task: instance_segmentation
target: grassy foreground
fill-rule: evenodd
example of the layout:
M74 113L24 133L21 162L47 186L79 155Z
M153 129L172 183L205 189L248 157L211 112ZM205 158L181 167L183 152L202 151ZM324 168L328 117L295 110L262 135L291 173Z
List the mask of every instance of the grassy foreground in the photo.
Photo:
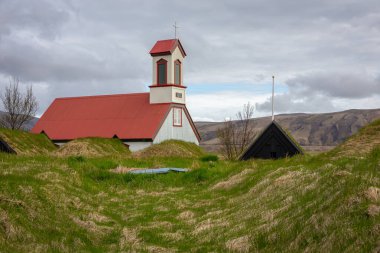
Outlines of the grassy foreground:
M0 154L0 252L175 252L317 252L376 252L380 250L380 148L375 147L366 153L342 155L339 150L316 156L301 156L273 161L252 161L242 162L210 161L206 158L154 157L92 157L74 156L68 157L42 156L21 156ZM111 173L109 169L138 167L142 168L159 166L184 167L193 169L187 173L159 175L136 175Z

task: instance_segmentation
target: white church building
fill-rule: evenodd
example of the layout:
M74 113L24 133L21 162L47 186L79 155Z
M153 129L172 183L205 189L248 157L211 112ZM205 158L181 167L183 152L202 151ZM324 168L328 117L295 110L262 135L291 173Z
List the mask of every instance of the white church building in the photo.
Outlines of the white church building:
M150 91L145 93L137 93L58 98L54 100L36 124L32 130L33 133L45 133L54 143L63 144L73 139L91 137L118 138L128 145L131 151L137 151L156 143L172 139L187 141L199 145L200 136L186 107L186 86L184 86L183 81L185 51L178 39L157 41L150 52L152 59L152 83L149 87Z

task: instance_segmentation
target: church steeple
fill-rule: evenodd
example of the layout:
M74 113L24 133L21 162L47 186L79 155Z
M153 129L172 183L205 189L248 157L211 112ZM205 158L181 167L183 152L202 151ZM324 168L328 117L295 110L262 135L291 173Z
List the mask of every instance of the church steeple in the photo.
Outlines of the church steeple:
M150 52L152 59L153 68L152 83L150 87L150 103L176 103L185 104L185 90L186 88L183 84L183 64L186 54L179 39L171 39L169 40L165 40L157 41Z

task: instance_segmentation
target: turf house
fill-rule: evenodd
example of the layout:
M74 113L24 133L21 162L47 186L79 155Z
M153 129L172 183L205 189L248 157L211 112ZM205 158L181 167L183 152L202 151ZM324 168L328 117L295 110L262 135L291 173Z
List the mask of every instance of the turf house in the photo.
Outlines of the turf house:
M259 134L240 157L240 160L247 160L252 158L271 159L281 158L303 153L301 149L295 141L284 129L274 120L264 129L264 131L260 134Z

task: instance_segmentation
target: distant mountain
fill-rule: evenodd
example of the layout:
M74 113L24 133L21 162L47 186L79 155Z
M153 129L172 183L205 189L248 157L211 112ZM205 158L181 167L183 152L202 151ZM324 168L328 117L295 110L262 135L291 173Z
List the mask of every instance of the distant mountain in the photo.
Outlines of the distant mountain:
M303 146L305 150L316 151L328 150L341 143L350 136L358 131L362 127L376 119L380 119L380 109L362 110L353 110L339 112L318 114L307 114L303 113L285 114L275 116L276 121L284 128L289 131L298 142ZM220 147L219 140L217 137L217 129L223 127L223 122L195 122L196 126L202 137L201 145L208 151L217 151ZM271 116L252 119L253 122L252 127L257 134L266 127L271 121Z
M361 110L354 109L340 112L316 114L297 113L291 114L283 114L274 116L276 120L284 128L292 134L294 138L298 141L305 150L314 151L321 151L330 149L341 143L346 139L358 131L362 127L377 119L380 119L380 109L371 109ZM217 151L220 147L219 139L217 137L217 129L223 126L224 122L194 122L202 138L201 146L210 151ZM253 119L252 127L257 134L266 127L271 121L271 117L261 117ZM30 122L26 124L25 130L31 130L39 118L35 117ZM0 116L6 112L0 111Z
M35 117L33 117L33 119L26 124L25 124L24 128L26 131L30 131L36 123L37 122L39 118ZM0 111L0 112L0 117L4 114L6 113L2 111Z

